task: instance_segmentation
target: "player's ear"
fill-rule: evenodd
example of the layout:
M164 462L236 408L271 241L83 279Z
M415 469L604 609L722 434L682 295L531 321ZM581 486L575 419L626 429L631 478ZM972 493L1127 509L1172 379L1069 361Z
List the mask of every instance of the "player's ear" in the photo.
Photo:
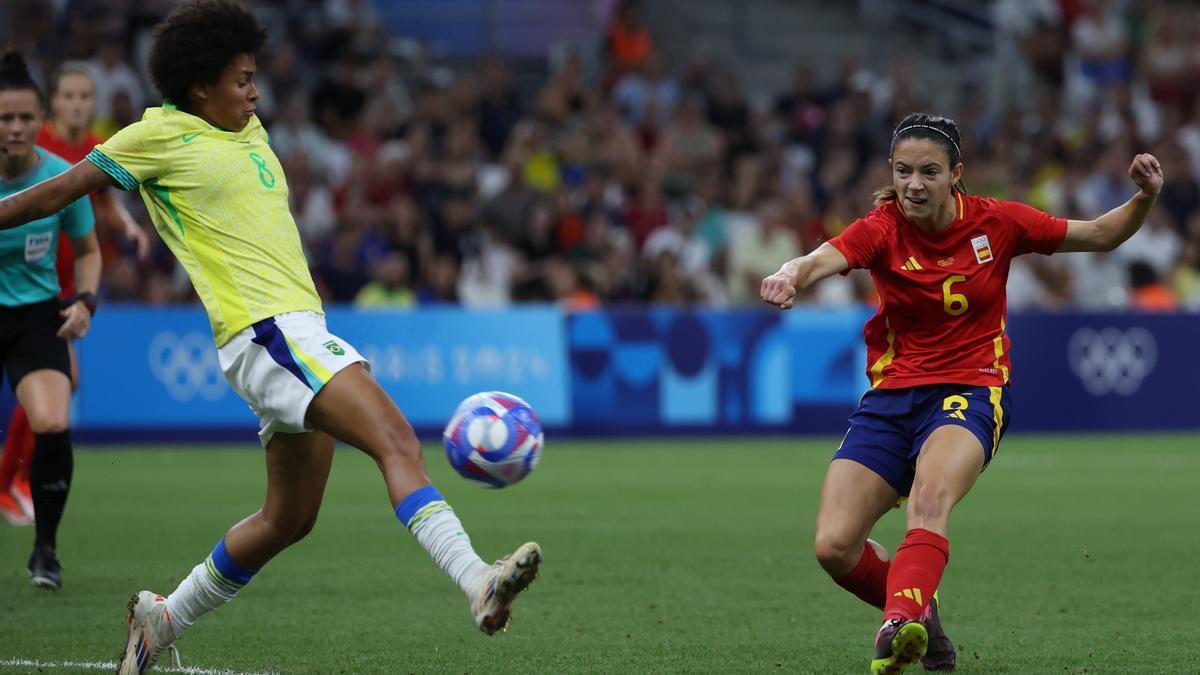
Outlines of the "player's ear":
M951 185L956 185L961 180L965 170L965 166L961 161L951 170Z
M199 102L207 102L209 95L209 85L201 83L196 83L191 86L191 93L195 100Z

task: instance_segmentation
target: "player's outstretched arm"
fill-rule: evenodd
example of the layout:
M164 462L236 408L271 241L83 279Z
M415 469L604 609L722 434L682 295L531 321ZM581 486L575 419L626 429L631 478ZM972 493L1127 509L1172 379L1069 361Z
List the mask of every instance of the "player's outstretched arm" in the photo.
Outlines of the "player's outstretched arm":
M826 242L809 254L792 260L786 263L775 273L763 279L760 289L761 299L782 309L788 309L793 306L797 290L804 289L820 280L849 269L849 264L845 257L838 249Z
M1143 224L1163 186L1164 177L1161 165L1152 154L1139 154L1134 159L1127 173L1140 190L1129 201L1094 220L1086 221L1069 220L1065 239L1057 250L1061 252L1088 252L1111 251L1132 236Z
M49 216L60 211L78 199L98 189L117 185L116 181L89 161L83 160L64 172L10 196L0 201L0 230L15 228L28 222Z

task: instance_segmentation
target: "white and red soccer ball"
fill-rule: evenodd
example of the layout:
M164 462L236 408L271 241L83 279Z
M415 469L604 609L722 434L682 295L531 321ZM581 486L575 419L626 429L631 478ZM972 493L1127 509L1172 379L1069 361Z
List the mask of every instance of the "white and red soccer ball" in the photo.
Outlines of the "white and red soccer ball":
M522 398L503 392L484 392L470 396L459 405L444 430L443 441L450 464L467 481L484 488L503 488L520 481L535 468L540 457L544 438L541 424L534 410Z

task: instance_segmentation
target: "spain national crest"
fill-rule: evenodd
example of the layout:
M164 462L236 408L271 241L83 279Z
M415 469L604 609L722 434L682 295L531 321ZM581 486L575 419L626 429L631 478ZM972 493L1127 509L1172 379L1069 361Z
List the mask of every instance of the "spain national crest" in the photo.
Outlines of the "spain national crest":
M980 235L980 236L972 238L971 243L977 262L981 264L993 261L993 255L987 235Z

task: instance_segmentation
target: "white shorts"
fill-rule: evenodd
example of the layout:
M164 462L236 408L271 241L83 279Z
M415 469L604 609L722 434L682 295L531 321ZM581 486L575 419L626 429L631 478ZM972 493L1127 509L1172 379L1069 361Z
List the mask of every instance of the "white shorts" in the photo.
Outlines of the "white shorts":
M261 321L241 331L218 350L219 363L227 380L240 397L247 402L260 421L259 436L264 448L275 432L298 433L313 431L305 422L307 409L313 398L337 372L354 363L370 364L351 345L326 331L325 316L309 311L284 313Z

